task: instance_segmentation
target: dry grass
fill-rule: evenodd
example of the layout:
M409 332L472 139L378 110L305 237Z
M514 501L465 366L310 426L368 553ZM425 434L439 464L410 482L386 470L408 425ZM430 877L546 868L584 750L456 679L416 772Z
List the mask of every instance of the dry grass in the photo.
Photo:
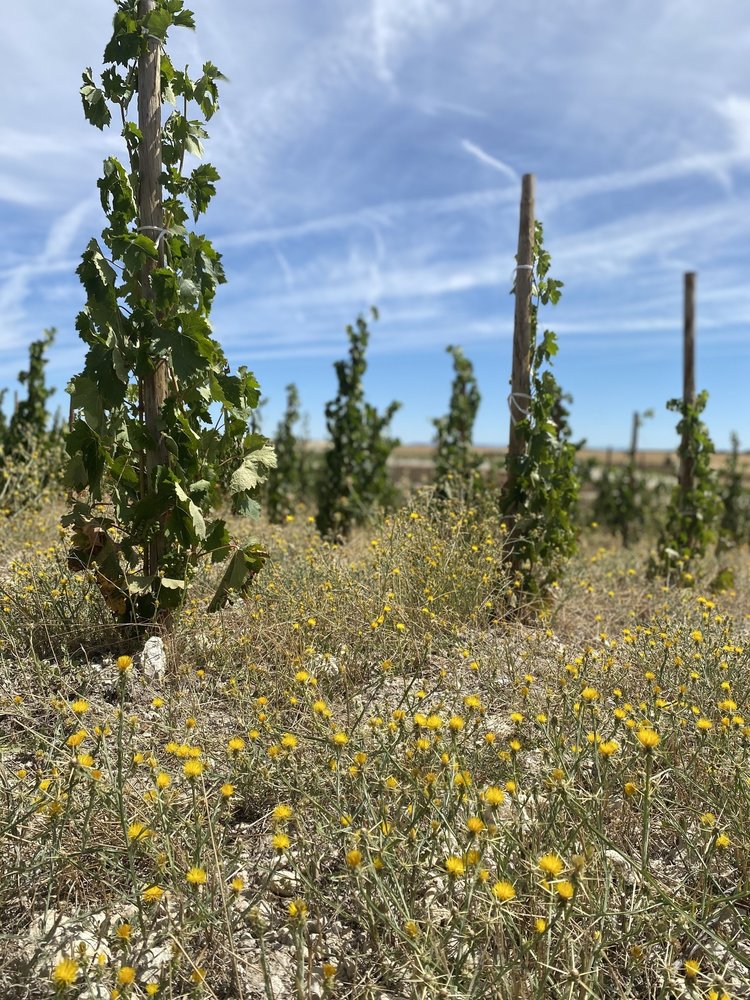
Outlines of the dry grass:
M665 592L644 581L645 552L624 552L601 537L589 537L559 585L557 602L525 626L494 622L505 588L502 529L492 516L455 507L438 516L423 499L338 550L321 543L303 513L281 529L264 529L273 557L250 602L213 618L204 613L200 587L168 642L169 670L162 678L102 647L115 640L92 588L66 572L52 517L19 523L17 551L1 550L0 835L3 839L0 950L3 992L18 998L71 997L413 998L647 998L747 996L750 955L750 731L747 570L737 559L737 593Z

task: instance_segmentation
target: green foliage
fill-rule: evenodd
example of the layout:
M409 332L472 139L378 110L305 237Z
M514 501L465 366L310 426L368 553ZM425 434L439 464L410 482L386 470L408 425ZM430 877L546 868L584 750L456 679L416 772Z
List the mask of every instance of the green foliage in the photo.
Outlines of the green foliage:
M561 413L563 394L551 370L552 359L558 350L556 335L548 329L538 341L537 326L539 306L558 303L563 283L549 277L550 257L543 245L543 227L538 221L535 228L535 285L531 308L530 375L531 396L526 412L517 425L524 444L523 453L506 457L506 481L500 494L500 510L508 522L510 565L515 575L516 592L525 597L544 596L557 578L563 561L575 551L577 534L574 517L580 486L575 469L577 445L570 442L567 427L567 411Z
M599 524L620 537L624 546L628 547L641 536L647 526L655 518L655 502L658 492L637 469L635 454L630 453L628 461L625 465L613 467L609 465L604 466L596 483L596 496L593 508L593 518ZM644 418L652 416L652 410L635 416L637 430L641 425Z
M593 520L620 538L625 547L629 547L659 523L660 515L664 502L664 491L669 489L666 484L651 480L639 472L632 461L623 466L603 467L596 483L596 493L592 514Z
M186 168L186 154L200 155L207 134L202 121L187 117L192 104L207 121L217 110L219 71L208 61L197 79L174 67L164 51L161 57L161 91L165 101L177 105L161 126L163 231L143 226L138 207L140 130L128 117L136 89L139 56L155 35L164 43L170 26L193 27L193 17L180 0L158 0L152 13L140 18L137 0L117 0L113 34L104 54L105 68L98 83L87 69L81 92L86 118L99 129L110 124L115 106L127 152L127 166L109 155L98 185L107 223L100 240L90 240L78 269L87 300L75 326L88 349L83 370L68 386L76 416L67 440L66 484L77 496L62 524L72 529L71 568L92 571L110 608L120 620L147 622L180 606L194 568L207 557L214 563L233 555L210 608L222 607L233 591L243 594L265 558L259 544L252 540L237 548L223 520L212 513L223 499L222 483L228 482L236 510L256 518L260 509L251 494L276 460L265 437L248 431L248 422L259 399L259 383L245 367L230 375L223 351L212 335L209 314L217 286L225 281L221 258L208 239L187 229L189 214L196 220L208 206L218 174L209 164ZM158 440L146 429L143 388L154 370L166 366L169 390L159 414ZM158 564L152 566L148 548L157 536L166 542ZM150 464L145 459L160 445L166 458Z
M271 471L268 479L266 508L269 519L272 523L281 523L287 515L292 514L297 503L304 498L310 484L309 467L309 457L305 450L303 441L297 436L296 427L300 420L300 399L296 384L291 384L286 387L286 409L277 429L274 443L277 459L277 467Z
M739 458L739 437L733 432L731 436L731 452L726 466L720 474L720 492L721 516L718 527L717 551L722 552L746 543L750 540L750 495L744 484L743 471Z
M26 395L18 404L9 422L0 411L0 512L9 518L38 504L48 497L48 488L60 489L64 451L61 428L56 421L50 428L50 416L47 409L47 401L54 391L47 387L45 377L46 351L54 339L55 329L48 329L42 338L31 343L29 349L29 368L19 373L18 381L26 387ZM0 392L0 407L7 391Z
M686 462L691 470L690 485L678 483L674 489L663 528L659 536L656 549L649 562L649 576L674 579L677 572L682 583L691 583L693 578L692 570L694 563L704 557L708 545L715 540L719 506L718 484L710 463L714 447L707 428L701 417L708 398L707 391L701 391L693 404L681 399L672 399L667 404L667 408L682 415L676 429L681 439L678 451L681 469Z
M435 463L435 488L438 496L445 497L471 494L479 476L478 469L482 458L472 450L473 427L481 398L471 361L466 358L461 348L457 346L448 346L447 351L452 355L454 372L448 415L432 420L437 432Z
M29 349L29 368L18 374L18 381L27 387L26 398L20 400L11 418L4 436L4 452L6 456L13 455L28 448L29 442L38 442L41 446L48 431L49 415L46 402L55 390L47 387L45 378L46 356L47 348L53 343L56 331L48 328L42 338L31 343Z
M593 519L601 526L618 535L626 547L634 541L643 525L643 502L647 493L643 479L638 476L632 463L622 466L603 466L596 484L596 495L593 507Z
M367 365L365 356L370 334L365 318L359 315L355 327L347 326L347 333L350 346L348 359L334 363L339 389L336 398L325 406L325 414L331 445L324 457L319 488L319 506L316 522L320 534L335 540L345 539L355 524L363 523L376 506L389 506L393 503L395 492L387 467L387 459L399 442L384 433L400 404L393 401L381 415L364 397L363 378ZM373 307L372 318L377 319L378 313Z

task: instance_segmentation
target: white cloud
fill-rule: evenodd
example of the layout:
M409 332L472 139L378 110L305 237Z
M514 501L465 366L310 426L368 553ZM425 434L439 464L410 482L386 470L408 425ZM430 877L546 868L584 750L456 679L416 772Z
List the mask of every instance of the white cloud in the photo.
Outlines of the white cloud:
M506 163L492 156L476 144L467 139L463 139L460 144L463 149L482 163L489 166L516 184L520 183L520 178L516 171Z
M600 0L560 0L553 4L498 3L493 0L318 0L194 1L198 32L175 32L175 60L194 67L209 57L229 75L206 151L224 177L205 223L228 267L230 283L216 298L217 333L237 348L315 356L340 352L342 322L375 298L384 308L377 350L425 349L450 331L481 344L507 331L508 290L517 230L518 174L537 172L537 196L556 275L566 280L566 294L554 320L572 341L589 339L612 316L605 340L614 357L637 337L664 333L679 310L679 274L684 267L700 269L699 318L717 344L734 336L737 320L747 321L746 278L750 240L750 29L744 0L726 0L709 8L703 0L633 0L604 9ZM73 272L87 239L104 221L94 203L101 158L120 144L115 129L102 135L84 122L78 92L82 67L98 67L114 6L110 0L39 0L35 5L16 5L0 41L0 85L10 94L0 131L0 214L6 241L0 253L0 335L4 357L32 331L56 321L63 328L55 357L75 358L72 306L81 289Z
M38 279L48 279L50 275L63 273L72 274L78 262L72 254L76 240L84 222L92 213L95 203L90 197L72 206L54 220L48 231L43 248L36 254L29 256L22 262L0 271L0 313L3 317L3 349L15 348L23 341L27 325L26 321L28 300Z
M750 161L750 98L734 94L730 94L715 104L718 112L725 120L729 130L734 149L738 156Z

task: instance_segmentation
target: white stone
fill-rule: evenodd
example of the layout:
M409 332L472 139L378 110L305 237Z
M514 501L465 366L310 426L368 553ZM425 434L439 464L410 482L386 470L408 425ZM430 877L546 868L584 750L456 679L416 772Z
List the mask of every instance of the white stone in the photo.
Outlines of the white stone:
M171 962L173 956L171 948L168 944L162 944L153 946L146 951L140 963L140 977L143 981L147 981L154 974L159 974L165 966Z
M148 639L145 644L141 656L141 667L144 675L147 679L159 681L163 679L165 675L167 667L167 660L162 639L158 635Z
M110 988L104 984L100 983L92 983L85 987L83 991L78 996L78 1000L109 1000L111 993Z

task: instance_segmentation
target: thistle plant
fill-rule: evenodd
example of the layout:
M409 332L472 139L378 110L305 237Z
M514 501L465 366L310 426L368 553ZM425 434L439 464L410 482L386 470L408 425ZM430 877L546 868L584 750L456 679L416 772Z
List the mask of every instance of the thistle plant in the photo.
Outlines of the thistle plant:
M98 82L87 68L81 92L86 119L100 130L111 125L114 107L125 147L125 163L109 155L98 186L107 223L100 239L90 240L78 269L87 301L75 324L88 349L83 370L69 385L75 417L67 442L66 482L76 497L62 524L72 529L71 567L93 572L110 609L123 621L165 620L181 604L194 568L206 558L216 563L232 557L210 607L222 607L233 591L243 593L265 558L257 541L234 544L224 521L212 513L223 498L221 484L228 479L234 505L243 515L258 516L259 508L251 493L275 462L270 442L247 428L259 398L259 383L244 367L231 375L222 349L212 335L209 314L218 285L226 280L220 256L208 239L188 229L189 214L197 221L215 194L218 171L209 163L188 167L189 157L202 155L207 122L218 109L218 83L224 78L214 63L206 62L197 78L174 66L164 48L171 27L194 28L194 17L181 0L117 0L112 37L104 52L105 68ZM163 121L162 101L174 108ZM137 103L137 121L130 114Z
M316 524L322 535L338 540L346 539L355 524L363 523L376 506L389 506L393 501L395 491L387 469L387 460L399 440L386 436L386 430L400 403L392 402L381 415L364 397L363 379L367 365L365 356L370 334L365 318L360 314L354 327L348 325L347 332L350 346L348 359L335 362L335 369L338 382L338 394L325 408L326 424L332 442L323 460L319 492L319 507ZM372 308L372 319L378 319L378 312Z
M448 346L447 351L453 358L454 375L448 412L445 416L432 420L437 432L435 463L435 486L437 495L444 497L460 494L465 495L471 493L478 479L478 471L481 459L472 449L473 428L481 398L471 362L459 346Z

